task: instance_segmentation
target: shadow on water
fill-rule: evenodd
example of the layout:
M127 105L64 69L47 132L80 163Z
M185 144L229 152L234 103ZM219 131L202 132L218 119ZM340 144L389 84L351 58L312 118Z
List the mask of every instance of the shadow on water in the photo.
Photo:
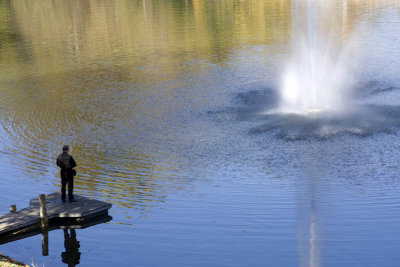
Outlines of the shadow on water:
M61 253L62 262L69 265L68 266L68 267L72 267L78 265L80 262L80 258L81 254L79 251L80 246L80 242L78 241L77 241L75 229L63 229L64 233L64 242L65 252Z
M275 111L279 103L279 98L278 91L273 88L266 88L240 93L233 97L233 106L214 111L209 111L208 114L218 121L233 121L246 122L250 123L249 130L249 134L271 134L277 138L289 141L311 140L322 141L341 136L347 135L359 137L366 137L378 134L396 134L400 128L400 106L394 105L381 104L373 99L388 94L398 94L399 88L395 86L383 84L375 81L361 85L353 90L353 101L354 105L347 110L340 113L318 112L306 114L298 114L280 113Z
M37 228L30 230L29 229L6 235L0 237L0 243L1 245L41 234L42 248L42 256L49 256L49 232L55 230L62 230L64 238L64 250L61 254L61 261L71 267L79 265L81 257L80 247L80 243L77 238L76 230L79 229L81 230L93 226L111 221L113 217L106 215L102 215L91 218L77 220L71 219L56 218L51 220L48 228L38 229Z
M259 121L262 116L261 112L265 111L266 106L271 109L277 107L279 96L277 92L274 88L262 88L260 89L256 89L245 92L239 93L233 96L232 97L234 106L229 107L225 108L216 109L208 112L207 114L212 117L218 121Z

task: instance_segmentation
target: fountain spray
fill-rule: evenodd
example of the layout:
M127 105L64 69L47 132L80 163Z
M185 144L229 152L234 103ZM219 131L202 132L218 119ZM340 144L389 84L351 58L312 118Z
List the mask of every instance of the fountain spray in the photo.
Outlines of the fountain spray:
M325 1L319 0L306 0L306 20L302 23L298 23L296 16L293 18L292 41L291 47L292 53L283 73L280 90L280 99L279 112L286 113L307 114L325 112L340 112L344 110L346 106L352 81L349 69L349 63L350 41L338 40L338 37L333 34L334 30L324 29L319 22L321 13L329 14L329 6L324 6Z

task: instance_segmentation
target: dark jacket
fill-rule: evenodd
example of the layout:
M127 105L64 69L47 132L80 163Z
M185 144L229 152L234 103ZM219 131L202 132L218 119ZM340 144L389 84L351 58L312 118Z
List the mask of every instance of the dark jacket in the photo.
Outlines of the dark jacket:
M64 152L58 156L57 159L57 167L58 165L61 169L62 170L70 170L75 167L76 167L76 163L73 157L66 152Z

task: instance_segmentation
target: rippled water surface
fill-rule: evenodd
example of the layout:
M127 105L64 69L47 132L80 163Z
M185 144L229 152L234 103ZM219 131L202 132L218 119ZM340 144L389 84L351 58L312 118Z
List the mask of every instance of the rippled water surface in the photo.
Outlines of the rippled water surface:
M400 258L400 2L379 0L315 1L318 26L322 35L335 50L346 44L352 47L348 59L353 88L347 98L349 108L339 115L313 114L284 114L273 112L279 104L281 76L285 65L295 50L299 30L306 20L306 2L301 0L217 0L145 0L141 1L37 0L8 0L0 2L0 125L1 213L7 213L10 203L22 209L38 194L60 191L60 184L55 159L63 144L70 144L78 166L74 189L77 194L112 202L112 221L76 231L80 254L71 261L84 266L400 266ZM66 266L63 230L49 232L49 256L41 256L41 236L35 236L0 246L1 253L29 264L33 262L39 266Z

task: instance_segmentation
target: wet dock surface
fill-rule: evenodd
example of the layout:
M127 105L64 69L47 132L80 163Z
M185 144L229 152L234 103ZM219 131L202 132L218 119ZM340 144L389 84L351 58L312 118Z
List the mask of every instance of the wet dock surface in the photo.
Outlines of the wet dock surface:
M77 195L75 195L75 202L63 201L62 202L60 193L52 193L47 195L46 194L47 214L49 220L76 219L74 220L86 220L90 218L108 214L108 209L110 209L113 204ZM0 216L0 236L10 235L33 230L33 229L40 228L40 217L39 213L40 209L39 198L31 199L29 207L15 212L11 212Z

